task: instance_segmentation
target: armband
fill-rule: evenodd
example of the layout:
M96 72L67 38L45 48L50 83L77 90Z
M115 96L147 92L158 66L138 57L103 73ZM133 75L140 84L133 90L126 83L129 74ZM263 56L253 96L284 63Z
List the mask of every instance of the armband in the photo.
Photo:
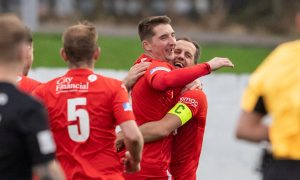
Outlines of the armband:
M182 103L177 103L168 113L178 116L181 121L181 125L183 125L192 118L192 113L189 107L186 105Z

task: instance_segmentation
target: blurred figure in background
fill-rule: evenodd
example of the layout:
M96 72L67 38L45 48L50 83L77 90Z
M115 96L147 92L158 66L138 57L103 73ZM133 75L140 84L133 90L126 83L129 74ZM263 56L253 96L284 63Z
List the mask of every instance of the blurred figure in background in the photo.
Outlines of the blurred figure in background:
M262 168L263 180L300 180L300 82L300 40L280 44L264 61L251 76L249 80L248 85L243 95L241 107L242 109L237 128L236 133L237 138L253 142L269 141L271 148L266 151ZM270 115L272 119L270 125L263 123L263 119L266 115ZM300 13L296 17L296 26L300 31Z
M27 37L24 25L15 15L0 15L0 89L0 179L21 179L28 180L32 179L32 172L41 179L51 179L59 180L64 178L61 170L55 160L55 146L48 125L48 120L44 109L42 105L26 95L17 90L16 85L17 76L22 68L22 58L27 51L26 46Z
M93 71L95 63L100 54L100 49L97 45L98 36L95 28L92 24L85 22L67 28L62 36L63 46L61 50L61 56L67 63L69 69L66 74L39 86L34 92L45 104L48 110L50 117L50 124L57 147L57 157L61 164L66 174L68 179L109 179L120 180L124 179L122 173L122 167L117 153L114 146L116 135L115 131L116 125L119 125L124 133L125 144L127 149L126 155L124 160L126 172L135 172L140 170L141 153L143 146L143 138L136 124L135 120L129 100L126 88L120 81L95 74Z

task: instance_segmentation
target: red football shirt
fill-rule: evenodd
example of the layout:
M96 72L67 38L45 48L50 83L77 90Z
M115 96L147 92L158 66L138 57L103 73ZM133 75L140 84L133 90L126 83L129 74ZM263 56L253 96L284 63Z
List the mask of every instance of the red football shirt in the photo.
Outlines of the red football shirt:
M190 120L184 125L178 129L176 134L173 139L172 156L170 166L170 170L173 177L177 180L184 180L188 179L191 180L196 179L196 171L198 166L202 145L206 121L207 109L207 102L206 95L199 89L187 91L180 96L178 102L183 103L188 106L192 113L192 119Z
M153 88L151 83L154 77L159 73L173 70L175 68L168 63L152 59L145 55L143 55L135 62L146 61L152 62L145 75L140 78L135 84L132 90L131 94L133 110L135 115L136 119L138 125L155 120L160 120L167 113L171 106L173 101L174 94L174 90L160 91L156 90ZM144 144L143 153L141 164L141 171L137 173L131 174L127 174L126 179L133 179L145 177L167 177L167 171L170 160L171 152L171 140L172 136L163 139L152 143L148 143Z
M18 85L19 89L20 89L24 92L29 93L27 94L31 94L35 88L41 84L41 82L37 81L26 76L19 76L18 79Z
M199 77L210 73L210 66L206 63L200 64L193 67L180 69L176 69L166 62L153 59L143 54L135 63L146 61L152 62L144 75L137 81L132 90L131 94L134 113L135 114L138 125L140 125L148 122L162 119L171 107L175 96L180 92L180 89L173 90L176 88L181 88ZM144 144L143 157L141 163L141 171L132 175L128 175L127 179L131 179L151 177L160 178L168 178L168 174L167 172L171 156L172 139L172 135L171 135L161 140Z
M39 86L33 93L42 99L47 107L50 119L50 126L54 136L55 141L57 145L57 157L63 168L68 179L123 179L120 161L117 153L114 147L114 142L116 137L115 130L116 125L126 121L135 119L130 105L126 88L122 85L120 81L94 74L91 70L85 69L74 69L68 71L64 76L57 78Z

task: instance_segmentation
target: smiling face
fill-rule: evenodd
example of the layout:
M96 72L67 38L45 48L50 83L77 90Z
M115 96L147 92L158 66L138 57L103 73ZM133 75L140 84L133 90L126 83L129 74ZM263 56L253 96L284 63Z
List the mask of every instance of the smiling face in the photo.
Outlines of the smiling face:
M170 24L159 24L153 28L153 33L154 35L148 40L144 40L144 44L146 52L154 58L157 59L165 61L171 60L175 57L173 52L175 45L176 41L175 37L175 33L173 29Z
M176 45L174 51L174 59L172 63L176 68L181 68L193 66L195 63L195 57L196 49L195 45L191 42L190 42L183 40L178 40L176 43Z

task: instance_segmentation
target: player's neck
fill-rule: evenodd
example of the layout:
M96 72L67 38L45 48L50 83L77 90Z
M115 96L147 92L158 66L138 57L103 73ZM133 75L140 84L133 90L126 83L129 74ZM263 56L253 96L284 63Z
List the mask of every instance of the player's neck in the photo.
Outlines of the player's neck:
M144 54L153 59L166 62L168 61L160 57L158 57L154 55L150 52L145 51Z
M16 85L17 83L18 72L18 68L14 67L13 67L10 65L6 65L0 64L0 82L5 82L10 83Z
M69 69L88 69L93 70L94 68L94 64L82 63L72 64L74 63L69 63L68 66Z

